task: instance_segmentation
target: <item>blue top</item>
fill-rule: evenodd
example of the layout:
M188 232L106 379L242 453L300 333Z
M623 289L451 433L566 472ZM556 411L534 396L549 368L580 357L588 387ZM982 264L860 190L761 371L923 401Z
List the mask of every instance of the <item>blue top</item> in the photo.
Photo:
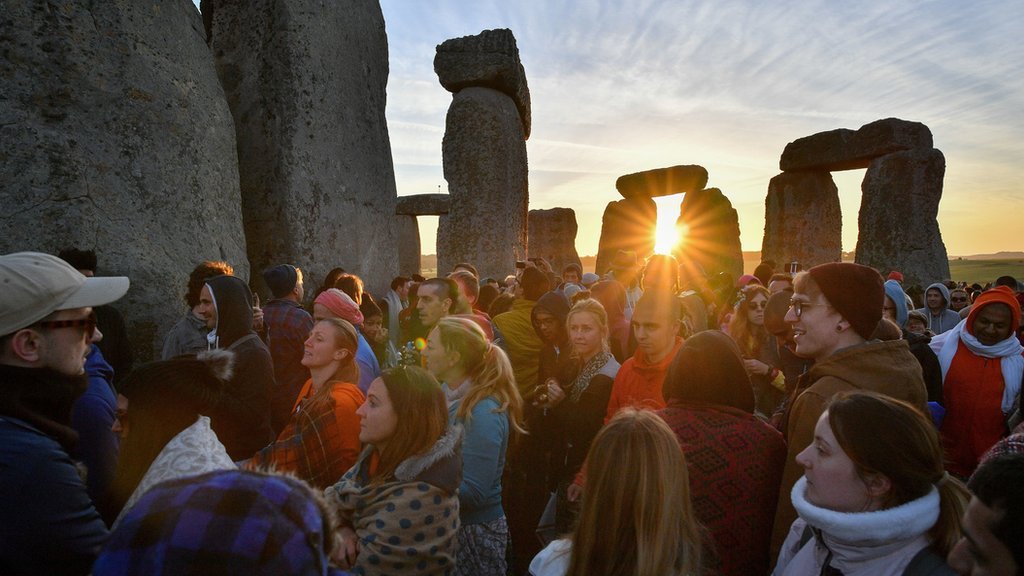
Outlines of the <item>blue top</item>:
M477 403L472 410L469 421L458 420L464 427L462 450L463 478L459 488L460 518L463 525L487 523L503 517L501 480L504 468L509 435L509 423L507 412L497 412L500 405L494 397L487 397ZM449 407L449 418L454 422L461 399L453 402ZM447 394L449 386L443 385Z
M381 373L379 363L372 349L360 331L358 331L358 341L356 355L356 361L360 371L358 386L365 396L370 385Z
M38 574L57 575L88 574L101 545L107 539L107 530L93 504L73 462L57 441L24 422L7 416L0 416L0 499L4 503L0 508L0 574Z
M85 368L89 383L86 392L75 401L72 408L71 425L79 434L79 440L71 456L80 461L87 467L87 487L89 495L95 503L105 496L114 476L119 452L119 438L111 429L115 419L116 407L116 396L111 384L114 372L96 345L92 345L92 349L86 360Z

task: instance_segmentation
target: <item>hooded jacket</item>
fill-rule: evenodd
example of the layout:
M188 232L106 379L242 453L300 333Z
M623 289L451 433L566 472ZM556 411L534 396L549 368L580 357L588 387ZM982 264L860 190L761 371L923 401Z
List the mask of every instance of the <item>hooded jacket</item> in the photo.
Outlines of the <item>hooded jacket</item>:
M834 395L848 391L872 391L906 401L925 414L930 414L921 367L904 340L872 341L841 350L815 364L799 380L783 422L787 443L787 458L779 493L779 502L773 529L773 550L778 550L797 516L790 499L790 494L796 481L803 475L803 468L794 460L797 455L813 442L815 425Z
M682 337L676 337L672 349L664 358L657 362L650 362L643 350L638 348L632 357L621 366L614 381L604 420L606 424L622 407L633 405L638 405L644 408L658 410L667 406L662 390L668 368L683 344Z
M270 416L270 398L275 386L272 360L269 351L252 329L253 319L250 291L244 281L236 277L223 275L207 280L217 311L217 324L208 337L211 347L233 350L236 357L234 373L228 382L224 398L213 413L212 427L232 459L237 461L250 457L273 440Z
M559 359L570 350L567 338L560 346L544 341L536 316L537 312L545 312L552 315L560 325L564 326L570 307L569 301L563 293L556 291L551 291L540 297L531 311L531 323L535 332L542 343L539 359L537 382L542 383L557 374Z
M957 325L961 319L958 313L949 309L950 295L949 290L943 283L932 283L925 291L925 298L927 298L927 290L936 289L941 293L944 302L942 310L937 314L932 314L931 310L927 306L915 310L926 315L929 320L928 328L936 335L948 331Z
M524 393L533 389L537 382L538 358L541 348L541 341L535 332L531 320L532 310L536 302L522 298L514 301L510 310L494 317L493 321L504 336L509 358L515 376L518 389Z

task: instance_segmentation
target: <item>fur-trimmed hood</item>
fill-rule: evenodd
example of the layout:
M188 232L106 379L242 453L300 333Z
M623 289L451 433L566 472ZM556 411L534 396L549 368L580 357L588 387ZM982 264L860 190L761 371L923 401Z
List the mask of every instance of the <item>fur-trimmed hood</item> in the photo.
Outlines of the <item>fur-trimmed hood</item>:
M456 423L450 427L426 453L413 456L403 461L396 467L394 475L397 480L404 482L409 482L419 480L432 484L450 493L454 493L460 484L462 476L461 455L461 446L464 430L461 424Z

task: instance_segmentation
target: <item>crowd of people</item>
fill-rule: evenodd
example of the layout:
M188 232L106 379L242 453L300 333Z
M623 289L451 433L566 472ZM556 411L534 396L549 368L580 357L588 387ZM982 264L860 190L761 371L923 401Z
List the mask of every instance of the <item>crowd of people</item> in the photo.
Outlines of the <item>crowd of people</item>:
M982 287L940 279L924 288L904 287L902 274L849 263L825 263L804 271L764 261L750 276L711 276L670 256L620 252L600 276L572 263L559 272L541 258L520 262L507 278L482 278L470 262L436 277L398 276L378 298L366 291L359 274L336 267L309 296L302 269L284 262L261 271L262 283L236 277L229 262L200 262L183 285L183 316L162 338L161 359L137 364L117 301L129 291L130 278L100 276L95 253L70 248L58 256L29 252L0 255L0 568L0 574L449 574L483 576L684 575L1024 575L1024 344L1021 283L1009 276Z

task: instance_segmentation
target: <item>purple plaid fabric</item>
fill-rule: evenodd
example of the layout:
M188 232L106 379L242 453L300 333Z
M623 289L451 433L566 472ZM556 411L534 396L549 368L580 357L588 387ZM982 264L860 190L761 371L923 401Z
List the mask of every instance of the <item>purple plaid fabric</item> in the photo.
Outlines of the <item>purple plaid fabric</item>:
M93 568L94 576L139 574L160 575L337 575L345 573L329 567L325 552L326 540L330 538L320 509L311 497L310 487L295 478L233 470L216 472L162 483L146 494L123 520L108 542Z
M314 323L312 317L298 304L289 300L275 299L266 303L263 309L264 319L268 335L268 346L273 361L275 382L277 387L273 395L272 418L275 432L279 432L288 420L297 395L305 381L309 378L309 370L301 365L304 349L304 342L309 335Z

